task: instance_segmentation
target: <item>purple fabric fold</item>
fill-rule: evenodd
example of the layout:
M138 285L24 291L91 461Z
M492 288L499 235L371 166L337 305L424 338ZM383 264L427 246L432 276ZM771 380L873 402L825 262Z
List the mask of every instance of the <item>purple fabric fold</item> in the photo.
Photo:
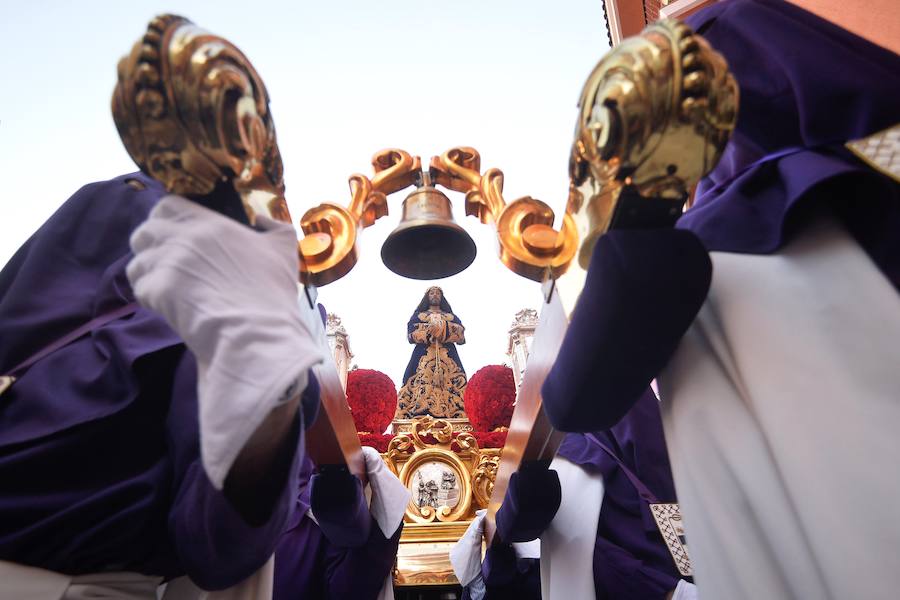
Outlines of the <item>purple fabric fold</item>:
M371 523L368 529L368 536L363 544L355 548L339 547L330 543L320 528L304 512L298 522L284 533L275 552L275 568L273 600L304 600L308 599L339 600L346 598L375 599L394 565L403 525L389 538L385 537L376 523Z
M602 475L604 482L604 497L598 522L597 539L594 550L594 578L598 598L633 599L662 598L675 587L680 577L647 505L618 462L583 434L568 434L557 454L589 471ZM625 417L611 429L593 434L609 448L661 502L675 502L676 496L664 437L658 400L648 387Z
M262 521L251 527L237 512L225 496L212 487L200 463L195 360L161 317L143 308L132 315L107 324L34 364L0 399L0 559L73 574L122 570L172 577L188 574L199 584L209 588L224 588L249 576L268 559L284 527L294 500L294 481L303 440L297 418L282 472L258 497ZM139 173L89 185L78 191L33 235L0 272L0 373L96 316L135 301L123 269L131 257L127 239L165 192L158 183Z
M524 463L510 478L507 490L500 508L495 515L496 527L495 544L505 544L529 541L538 538L554 518L559 507L561 499L561 487L556 471L548 469L545 463Z
M609 232L598 240L591 259L586 282L573 314L557 359L542 386L543 406L553 425L562 431L595 431L611 427L624 416L667 362L705 300L711 279L712 266L707 252L695 235L688 231L666 229L662 230L618 230Z
M513 547L509 545L494 545L487 549L482 566L482 575L486 590L485 600L537 600L541 599L540 564L539 559L530 559L518 558Z
M64 335L103 313L134 301L124 270L131 256L127 241L132 229L141 223L164 192L156 182L137 173L86 186L69 199L25 244L0 272L0 372L4 372ZM0 447L48 435L121 411L136 399L137 394L131 369L140 357L180 344L181 340L160 317L144 308L130 317L110 323L34 364L5 395L0 413ZM64 401L58 394L59 373L67 374L67 386L80 401ZM125 182L134 178L147 188L139 192Z
M344 467L329 467L312 476L310 487L310 499L312 511L323 533L333 546L346 548L355 548L364 544L369 537L372 520L364 494L361 481Z
M278 468L273 468L273 482L259 489L257 503L268 507L267 516L261 523L252 525L245 521L224 494L213 487L204 470L200 458L198 412L196 402L196 361L187 350L176 371L173 398L168 419L168 453L165 460L171 461L176 489L171 506L167 507L169 537L179 566L203 589L224 589L239 582L262 567L275 550L295 505L294 484L298 479L304 444L298 412L294 419L292 437L295 450L292 457L286 457L290 469L279 477ZM186 398L193 398L193 402L179 401Z
M809 214L821 209L836 210L847 227L896 286L900 280L900 243L893 234L900 226L900 185L863 164L843 147L844 142L873 134L900 122L900 57L787 2L768 0L735 0L716 4L689 17L687 21L725 56L741 90L741 106L736 129L721 162L698 186L695 205L681 217L678 226L694 231L710 250L763 254L775 252L805 223Z

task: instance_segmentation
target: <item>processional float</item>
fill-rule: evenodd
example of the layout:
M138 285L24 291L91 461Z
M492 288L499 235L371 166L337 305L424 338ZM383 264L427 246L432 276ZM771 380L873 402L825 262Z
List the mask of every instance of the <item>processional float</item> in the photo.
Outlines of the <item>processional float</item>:
M489 508L487 535L493 536L493 517L504 496L509 477L525 462L547 467L564 435L554 430L542 409L540 388L558 353L597 239L611 228L672 227L688 203L693 187L718 161L737 120L738 90L723 58L681 22L665 19L647 27L641 35L624 40L600 61L583 87L570 163L568 202L558 230L553 210L542 201L526 196L507 203L503 195L503 173L494 167L482 172L480 154L472 147L455 147L432 159L425 170L419 158L399 149L380 150L372 159L373 176L351 175L349 205L325 203L308 210L298 221L304 236L298 243L299 275L305 298L304 315L327 351L323 325L315 305L316 289L346 275L358 261L360 232L388 213L387 196L411 186L418 187L403 203L403 220L381 249L386 266L401 275L419 279L443 278L465 269L475 257L475 244L451 216L449 200L436 186L465 194L465 213L495 227L500 261L516 274L542 284L544 302L507 439L499 460L495 456L484 465L477 496ZM154 19L128 56L121 61L111 110L125 146L142 171L163 183L168 191L193 199L252 226L258 214L291 223L284 195L283 171L266 89L249 60L230 42L206 32L180 16L165 15ZM322 413L308 433L308 451L318 465L344 466L365 481L361 449L336 368L330 363L315 367L322 389ZM449 447L450 431L429 432Z

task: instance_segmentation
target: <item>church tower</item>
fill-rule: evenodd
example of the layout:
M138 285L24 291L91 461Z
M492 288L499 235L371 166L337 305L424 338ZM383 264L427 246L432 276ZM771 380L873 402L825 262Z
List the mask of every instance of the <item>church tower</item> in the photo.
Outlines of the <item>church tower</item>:
M532 341L539 317L536 310L526 308L517 312L508 332L508 345L506 353L510 360L517 391L521 383L530 351Z

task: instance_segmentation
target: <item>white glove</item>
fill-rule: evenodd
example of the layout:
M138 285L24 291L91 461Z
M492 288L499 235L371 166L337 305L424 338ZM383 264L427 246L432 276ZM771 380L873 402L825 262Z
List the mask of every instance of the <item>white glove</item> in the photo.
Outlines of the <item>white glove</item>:
M197 359L200 434L203 465L213 485L220 490L232 464L247 441L273 408L292 399L307 386L307 370L324 358L300 312L297 281L298 260L296 232L291 225L258 216L257 225L266 231L257 231L181 197L171 195L164 197L130 239L135 256L126 270L137 300L143 305L161 314L181 337Z
M461 585L468 586L476 577L481 575L481 569L482 555L481 551L484 532L484 520L487 512L484 508L475 512L475 517L464 534L452 548L449 553L449 558L455 574Z
M386 538L390 538L396 531L402 521L411 493L391 471L387 469L381 456L374 448L362 446L369 483L372 491L371 503L369 507L371 515L379 526Z

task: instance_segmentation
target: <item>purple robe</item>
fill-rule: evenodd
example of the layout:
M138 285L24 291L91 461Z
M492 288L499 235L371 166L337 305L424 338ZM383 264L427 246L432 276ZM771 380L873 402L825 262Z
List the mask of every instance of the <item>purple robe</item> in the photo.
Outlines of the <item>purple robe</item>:
M532 558L518 558L512 546L504 544L490 547L485 555L482 565L482 576L484 581L485 593L484 600L540 600L542 596L540 574L540 560ZM472 600L471 590L469 586L463 589L462 600Z
M646 503L616 461L585 435L568 434L557 454L589 472L603 476L604 496L598 522L593 564L596 596L597 600L661 600L676 587L680 576ZM658 401L649 387L627 415L611 429L593 434L622 461L661 502L674 502L676 498L668 455L666 450ZM539 567L536 560L516 559L510 546L492 548L482 568L489 599L531 597L540 598Z
M900 122L900 56L851 33L800 8L780 0L735 0L716 4L689 17L686 21L724 55L740 87L740 110L736 129L720 163L698 186L695 205L681 217L678 226L694 231L710 250L762 254L774 252L806 222L809 214L826 206L837 213L846 227L896 287L900 284L900 185L868 167L842 146L846 141L866 137Z
M843 147L844 142L871 135L900 121L900 57L787 2L776 0L737 0L720 2L689 17L688 22L724 55L741 89L741 106L736 129L720 163L698 186L695 204L677 223L681 234L694 234L706 250L760 254L773 253L821 211L832 211L895 287L900 287L900 184L868 167ZM639 393L665 367L706 298L712 264L688 242L665 230L629 231L616 230L601 237L594 251L587 279L558 358L543 386L544 407L554 426L566 431L590 431L612 427L627 411Z
M594 577L597 600L661 600L676 587L680 576L646 503L618 464L594 442L580 434L568 434L557 454L590 472L602 475L604 483L604 496L599 518L594 554ZM617 456L661 502L676 502L675 490L664 437L658 400L648 388L627 415L611 429L593 434Z
M252 574L270 558L292 507L293 478L298 470L302 435L297 418L289 449L265 489L258 490L258 522L248 524L222 492L212 488L200 461L195 359L161 317L142 307L133 315L108 323L34 364L0 399L0 559L72 574L124 570L170 578L187 574L200 586L209 589L227 588ZM129 236L165 192L159 184L139 173L89 185L78 191L35 233L0 272L0 372L5 372L38 350L95 317L135 300L123 270L130 259Z
M310 480L313 468L312 462L307 458L303 463L299 477L294 511L275 553L275 576L273 600L329 599L358 598L362 600L377 597L394 564L402 526L389 538L385 538L378 524L372 520L367 541L361 547L343 548L329 542L320 528L307 514L310 504Z

